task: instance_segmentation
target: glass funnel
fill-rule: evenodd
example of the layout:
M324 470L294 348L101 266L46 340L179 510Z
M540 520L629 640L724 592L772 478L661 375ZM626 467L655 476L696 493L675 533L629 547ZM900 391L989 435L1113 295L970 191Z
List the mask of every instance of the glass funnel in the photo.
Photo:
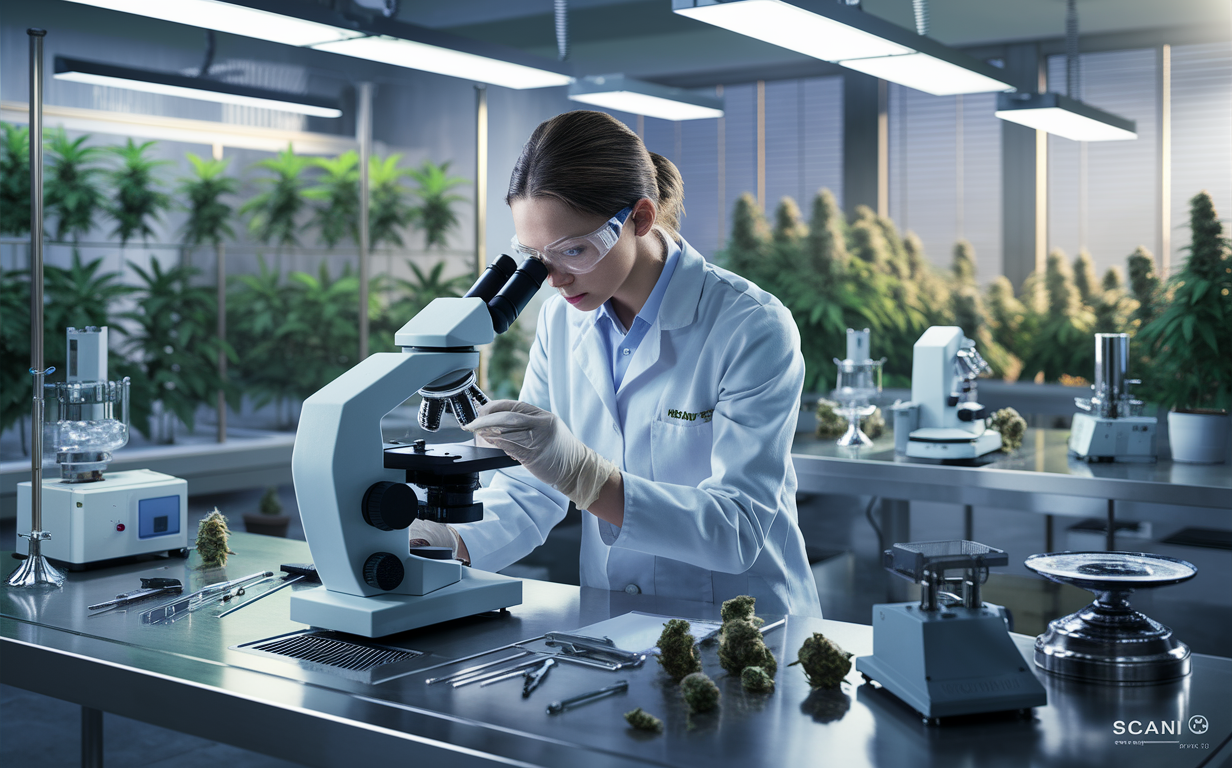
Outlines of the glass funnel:
M838 439L837 445L847 447L866 447L872 445L872 440L859 429L860 420L872 414L876 407L870 402L882 391L882 366L886 359L857 361L848 359L842 360L834 358L838 370L835 390L830 395L838 404L834 411L847 418L849 423L846 433Z

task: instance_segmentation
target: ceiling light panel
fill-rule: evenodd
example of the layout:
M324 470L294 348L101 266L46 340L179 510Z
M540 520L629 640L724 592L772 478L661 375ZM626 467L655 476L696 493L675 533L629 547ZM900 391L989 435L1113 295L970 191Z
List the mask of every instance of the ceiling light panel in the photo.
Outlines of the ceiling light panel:
M516 89L538 88L567 85L573 79L567 75L420 42L387 36L373 36L313 45L314 49L338 54Z
M999 118L1075 141L1102 141L1131 140L1137 138L1135 122L1103 111L1086 104L1055 93L1033 94L999 94L995 114Z
M253 88L205 78L198 78L169 73L155 72L67 58L56 56L54 79L91 85L112 87L191 99L277 110L327 118L337 118L343 114L332 100Z
M310 46L318 43L341 40L362 36L360 32L215 0L68 0L73 2L202 28L294 46Z
M744 0L703 5L704 0L674 0L673 9L676 13L826 61L896 55L911 53L912 49L842 22L779 0Z
M1011 85L968 68L919 52L905 55L840 61L841 65L882 79L938 96L980 93L1011 90Z
M574 101L624 112L675 121L723 117L723 99L713 95L641 81L618 74L585 77L569 86L568 98Z

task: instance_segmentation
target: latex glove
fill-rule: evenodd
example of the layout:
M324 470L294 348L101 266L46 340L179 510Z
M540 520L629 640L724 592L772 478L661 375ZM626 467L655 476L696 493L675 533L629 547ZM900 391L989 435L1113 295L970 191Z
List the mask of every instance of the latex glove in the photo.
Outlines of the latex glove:
M409 527L410 546L421 546L450 547L454 559L458 559L459 548L458 544L460 537L452 526L421 519L415 519Z
M516 460L537 478L562 492L580 509L588 509L598 498L601 488L611 475L619 470L616 466L577 439L559 417L550 412L520 401L498 400L487 403L478 410L478 417L463 428L474 433Z

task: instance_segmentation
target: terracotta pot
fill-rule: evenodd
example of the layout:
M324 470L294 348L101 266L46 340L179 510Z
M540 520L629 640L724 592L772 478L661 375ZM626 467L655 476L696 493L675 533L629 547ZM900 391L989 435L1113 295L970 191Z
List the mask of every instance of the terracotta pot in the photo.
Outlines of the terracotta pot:
M1173 411L1168 414L1168 424L1173 460L1177 462L1211 464L1224 463L1227 459L1227 451L1229 427L1229 417L1226 413L1212 412L1195 412Z
M245 530L250 533L280 537L286 537L291 517L284 515L245 514L243 517Z

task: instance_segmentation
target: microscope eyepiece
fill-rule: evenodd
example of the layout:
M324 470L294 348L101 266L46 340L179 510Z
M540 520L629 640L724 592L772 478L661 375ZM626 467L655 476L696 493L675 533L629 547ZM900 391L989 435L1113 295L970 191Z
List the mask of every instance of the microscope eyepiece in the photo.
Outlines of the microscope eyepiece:
M516 261L511 257L502 253L493 263L489 264L481 276L468 291L464 294L464 298L476 297L482 299L486 304L492 300L498 292L514 274L517 268Z
M488 303L488 308L493 321L494 330L497 334L504 333L515 320L541 286L548 273L546 265L535 257L527 257L508 281Z

